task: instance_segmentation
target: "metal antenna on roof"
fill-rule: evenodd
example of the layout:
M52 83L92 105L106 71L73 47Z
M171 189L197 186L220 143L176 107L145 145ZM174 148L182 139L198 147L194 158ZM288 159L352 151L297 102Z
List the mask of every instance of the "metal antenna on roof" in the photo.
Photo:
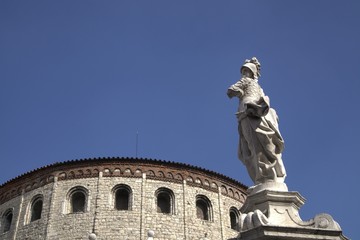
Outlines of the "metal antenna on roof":
M138 132L137 130L136 137L136 157L137 159L138 151Z

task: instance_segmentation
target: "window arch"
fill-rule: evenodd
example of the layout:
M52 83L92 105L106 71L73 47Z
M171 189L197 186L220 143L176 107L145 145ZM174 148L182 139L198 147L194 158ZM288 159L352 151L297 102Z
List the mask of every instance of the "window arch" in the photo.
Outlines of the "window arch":
M167 188L160 188L155 191L156 200L157 212L160 213L170 214L174 214L175 207L175 203L174 199L175 199L173 191Z
M68 213L78 213L85 212L87 211L87 207L88 191L84 187L78 186L71 189L68 194Z
M29 222L32 222L41 219L42 210L43 206L43 196L41 195L36 195L31 202L30 209L30 217Z
M229 213L230 221L230 225L231 229L236 230L238 231L239 229L239 212L235 207L231 207Z
M13 217L13 213L12 209L7 209L9 210L6 210L2 217L2 224L1 224L3 228L2 227L2 232L4 233L9 231L11 227Z
M131 188L127 185L121 184L122 185L118 185L113 188L114 204L114 208L117 210L131 210L132 202L132 192Z
M212 219L212 208L210 200L205 196L203 195L197 195L196 198L196 210L197 218L204 220L211 221Z

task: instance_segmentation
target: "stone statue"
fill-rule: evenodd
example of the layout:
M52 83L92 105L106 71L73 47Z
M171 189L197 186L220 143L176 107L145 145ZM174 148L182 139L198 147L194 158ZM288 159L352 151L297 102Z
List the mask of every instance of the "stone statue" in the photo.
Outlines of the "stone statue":
M299 212L299 208L305 203L305 199L297 192L289 192L284 182L286 174L281 156L284 148L284 142L279 131L278 122L278 117L274 109L271 108L269 98L264 93L258 82L260 74L260 62L254 57L250 60L246 60L240 69L242 77L238 82L234 84L228 89L227 94L229 98L238 97L240 101L238 112L236 113L238 120L238 129L240 137L238 155L239 159L244 163L251 178L254 181L255 185L249 188L247 197L243 205L240 209L240 213L239 226L240 234L238 239L243 240L258 239L260 235L262 239L286 239L331 239L342 240L349 239L344 236L338 223L329 214L320 214L308 221L303 221L300 217Z
M236 97L240 98L239 108L236 114L238 121L238 129L240 137L239 143L238 156L240 160L244 163L251 178L256 185L267 183L283 183L286 176L286 172L283 163L281 155L284 148L284 141L279 131L278 122L278 117L274 109L270 108L270 102L269 97L265 95L262 89L258 83L258 79L260 75L260 62L254 57L250 60L246 60L240 70L242 76L240 80L228 89L227 94L229 98Z

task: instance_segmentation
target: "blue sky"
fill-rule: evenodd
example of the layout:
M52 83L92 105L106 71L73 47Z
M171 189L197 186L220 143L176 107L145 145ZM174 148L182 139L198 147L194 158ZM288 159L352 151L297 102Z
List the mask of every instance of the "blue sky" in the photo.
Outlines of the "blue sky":
M360 53L360 5L359 1L185 1L16 1L1 0L0 6L0 139L1 183L33 169L52 163L75 159L114 156L136 156L136 136L138 131L138 157L142 157L187 163L224 174L248 185L252 184L243 165L237 158L238 133L235 115L238 103L236 99L229 100L226 95L226 89L240 78L239 69L245 59L256 56L262 64L262 77L258 80L280 117L280 129L285 141L283 159L288 175L286 182L290 190L299 192L308 200L300 211L302 219L307 220L322 212L330 213L340 224L345 235L353 239L360 238L357 217L360 213L358 195L360 179L358 171L359 166L360 132L358 99L360 87L359 79Z

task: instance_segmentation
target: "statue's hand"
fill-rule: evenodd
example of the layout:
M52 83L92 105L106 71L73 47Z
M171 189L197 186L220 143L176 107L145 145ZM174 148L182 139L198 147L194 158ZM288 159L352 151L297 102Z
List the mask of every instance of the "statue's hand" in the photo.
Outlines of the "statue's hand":
M230 88L229 88L227 92L227 96L231 99L232 97L241 96L243 93L244 92L240 89L236 91Z
M277 162L277 160L274 161L274 162L267 164L263 162L260 161L258 164L258 165L260 168L261 169L264 171L268 171L270 169L274 168Z
M227 91L227 95L230 99L236 95L236 92L231 89L228 89Z

